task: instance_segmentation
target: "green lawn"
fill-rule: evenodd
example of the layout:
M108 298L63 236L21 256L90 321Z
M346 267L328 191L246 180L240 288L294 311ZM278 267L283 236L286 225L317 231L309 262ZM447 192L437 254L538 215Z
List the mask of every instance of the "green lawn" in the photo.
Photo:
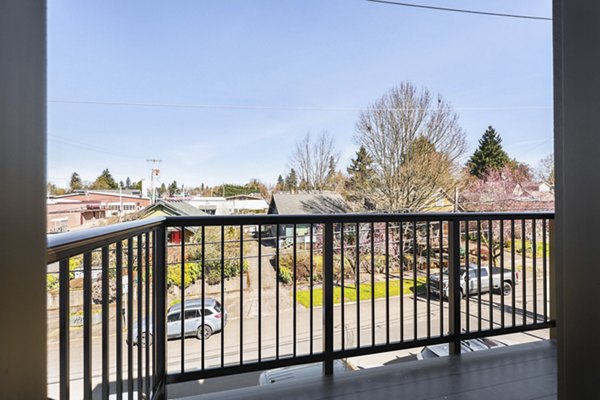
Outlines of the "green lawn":
M310 307L310 290L299 290L296 294L296 301L306 307ZM344 289L344 302L351 302L356 301L357 297L357 291L355 286L347 285ZM371 299L372 293L372 285L369 283L360 283L360 300L366 300ZM375 289L374 298L384 298L386 295L386 281L375 282ZM400 279L389 280L389 296L400 296ZM323 292L321 288L315 288L313 291L313 306L322 306ZM406 278L403 282L403 287L402 294L404 295L413 293L413 279L407 280ZM417 293L425 293L426 289L426 278L417 278ZM336 286L334 289L334 303L337 304L341 303L342 291L342 287Z

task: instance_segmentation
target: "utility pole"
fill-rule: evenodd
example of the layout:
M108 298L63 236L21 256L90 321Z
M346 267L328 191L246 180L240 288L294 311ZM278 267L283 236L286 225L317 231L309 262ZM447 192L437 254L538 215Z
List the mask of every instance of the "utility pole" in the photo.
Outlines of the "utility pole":
M162 161L163 160L153 159L147 159L146 161L152 164L151 173L151 202L153 205L156 201L156 198L154 184L154 177L159 175L160 171L157 167L156 169L157 164L161 163Z

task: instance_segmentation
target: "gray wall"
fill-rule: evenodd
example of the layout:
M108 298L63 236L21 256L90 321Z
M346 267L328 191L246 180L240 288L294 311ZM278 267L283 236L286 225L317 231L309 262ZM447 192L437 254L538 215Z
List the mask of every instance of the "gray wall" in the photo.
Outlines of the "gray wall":
M46 72L46 8L44 0L0 0L0 189L0 209L2 213L0 230L0 398L41 399L46 396L46 336L45 249L46 245L45 228L45 188Z
M600 2L584 0L554 0L555 100L555 152L557 173L556 210L556 264L559 269L558 284L558 343L559 399L594 399L600 396L596 378L598 361L600 357L600 267L597 256L600 243L600 135L599 128L600 100Z

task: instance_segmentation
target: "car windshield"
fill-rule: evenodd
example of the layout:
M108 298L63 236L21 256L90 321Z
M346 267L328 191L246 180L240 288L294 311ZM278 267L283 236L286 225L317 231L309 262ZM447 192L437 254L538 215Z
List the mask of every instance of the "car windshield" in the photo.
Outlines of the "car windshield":
M217 312L220 313L221 311L221 305L217 300L215 303L215 307L214 307Z

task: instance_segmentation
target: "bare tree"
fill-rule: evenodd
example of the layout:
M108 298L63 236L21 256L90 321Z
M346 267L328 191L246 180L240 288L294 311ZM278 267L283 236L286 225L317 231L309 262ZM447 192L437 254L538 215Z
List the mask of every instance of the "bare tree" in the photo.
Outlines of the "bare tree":
M550 154L540 160L535 171L535 177L540 180L553 187L555 183L554 160L554 154Z
M290 157L290 163L293 169L297 171L300 183L300 188L307 190L322 190L327 189L329 168L332 161L336 164L339 157L335 151L333 137L326 130L313 140L308 132L305 137L297 143Z
M360 114L356 127L356 141L365 147L372 159L379 184L378 189L379 193L373 193L374 198L380 197L378 206L389 210L418 211L426 207L437 192L450 190L454 183L453 172L454 164L465 151L465 134L458 122L458 116L449 104L440 96L434 97L427 89L417 89L411 82L403 82L397 87L393 88Z

